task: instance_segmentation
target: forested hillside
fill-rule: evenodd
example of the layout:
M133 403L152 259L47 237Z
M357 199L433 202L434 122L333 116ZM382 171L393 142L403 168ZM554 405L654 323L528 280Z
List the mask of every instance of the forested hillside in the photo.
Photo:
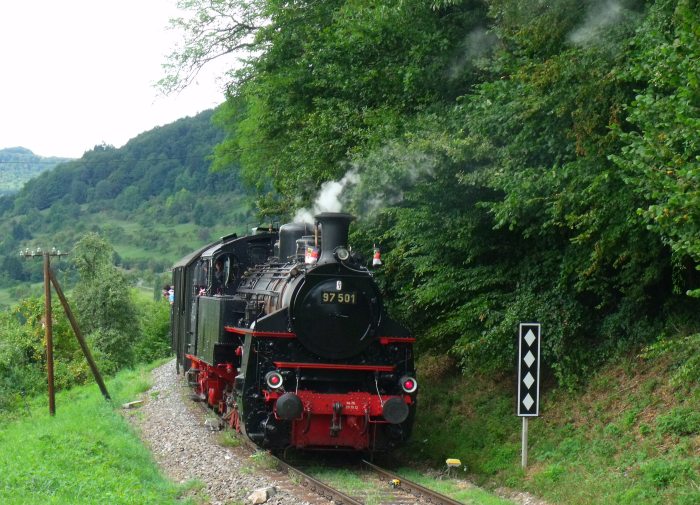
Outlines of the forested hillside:
M539 320L545 329L544 359L560 384L575 386L606 360L654 341L688 335L694 353L700 351L698 302L700 247L699 163L700 87L700 10L695 0L640 1L423 0L368 2L334 0L325 2L256 2L240 8L238 25L203 1L192 1L188 49L172 55L173 73L161 83L170 90L186 83L187 73L213 56L253 42L254 53L230 84L231 95L219 114L228 131L213 163L218 167L238 166L247 181L258 186L260 210L273 216L310 205L322 183L346 176L345 209L359 215L355 237L368 249L374 242L383 246L386 267L381 275L393 309L419 336L420 352L453 356L464 370L499 371L511 368L518 321ZM222 29L230 36L217 46Z
M65 163L32 179L17 194L0 198L0 209L3 217L0 274L0 281L4 286L40 279L40 265L20 260L18 253L20 249L38 247L55 247L68 251L86 232L99 232L118 249L120 266L139 272L164 272L178 258L209 240L246 222L247 208L242 198L236 172L214 174L210 170L210 157L214 147L223 137L222 129L212 123L213 111L206 111L192 118L186 118L141 134L119 149L106 145L98 146L84 154L82 158Z
M42 157L25 148L19 147L0 149L0 196L16 193L26 182L40 173L50 169L62 162L68 161L68 158L52 157Z

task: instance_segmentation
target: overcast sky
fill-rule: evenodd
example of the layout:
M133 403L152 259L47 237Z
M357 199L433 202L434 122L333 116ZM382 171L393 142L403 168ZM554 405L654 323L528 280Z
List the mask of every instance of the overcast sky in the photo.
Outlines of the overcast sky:
M103 142L119 147L142 132L216 106L224 100L218 76L222 71L213 69L198 78L198 83L178 95L162 97L152 85L164 75L161 65L181 35L168 28L168 19L178 13L174 0L40 0L25 1L0 0L0 148L22 146L42 156L79 157L86 151Z

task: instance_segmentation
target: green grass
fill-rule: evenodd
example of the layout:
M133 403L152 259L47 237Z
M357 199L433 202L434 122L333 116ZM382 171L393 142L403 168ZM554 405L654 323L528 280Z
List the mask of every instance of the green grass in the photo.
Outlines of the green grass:
M675 388L671 379L676 365L664 356L649 362L630 356L600 372L585 389L575 392L548 389L543 392L541 417L529 420L529 466L524 472L520 467L521 420L515 416L512 378L470 377L454 376L421 380L418 415L412 439L401 454L420 464L429 464L439 468L448 457L460 458L472 480L486 487L504 487L531 492L553 503L577 505L605 503L626 504L661 504L687 505L700 503L700 387L696 382Z
M511 504L512 502L498 497L484 490L469 484L465 480L450 476L445 476L439 479L427 476L414 469L403 468L395 472L407 479L439 493L449 496L458 501L472 505L502 505Z
M469 505L505 505L513 503L474 486L461 479L450 476L427 476L415 469L403 468L395 472L399 475L409 480ZM361 473L353 472L348 472L343 468L331 468L322 466L307 468L307 473L332 486L352 496L363 496L368 505L385 502L392 497L387 483L385 488L372 479L364 478Z
M94 384L58 394L56 400L56 417L49 417L46 398L38 398L30 401L30 412L20 419L4 422L0 430L0 444L3 449L3 456L0 460L0 502L7 505L20 504L168 504L183 503L177 497L191 490L192 486L179 487L169 482L161 475L148 450L144 447L131 427L116 411L121 404L135 399L149 387L149 373L142 370L123 372L106 383L114 404L105 401Z
M232 430L225 430L220 433L218 437L218 441L219 445L226 447L239 447L243 444L241 437Z
M348 472L341 468L312 467L306 470L308 474L313 476L325 483L351 496L361 496L367 505L373 505L381 503L391 496L390 492L378 487L370 481L363 478L361 473L353 472Z

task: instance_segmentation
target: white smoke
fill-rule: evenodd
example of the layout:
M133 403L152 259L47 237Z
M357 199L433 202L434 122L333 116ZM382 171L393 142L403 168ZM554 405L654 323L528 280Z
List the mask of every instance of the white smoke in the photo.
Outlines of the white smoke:
M346 188L357 184L360 180L357 167L349 171L338 181L330 181L323 183L313 205L313 210L304 208L297 211L294 218L293 222L302 222L313 223L315 215L322 212L341 212L343 205L341 198Z
M612 25L621 21L627 13L626 9L616 0L607 0L589 8L584 23L569 34L569 39L573 44L580 45L586 45L594 43L603 35L605 30Z
M438 162L435 156L418 149L404 145L399 142L392 142L370 154L360 162L364 167L362 180L358 183L350 199L354 207L353 211L359 214L368 216L383 208L397 205L404 200L406 192L414 187L424 178L433 176Z
M381 208L399 204L404 200L406 191L412 188L422 179L433 176L438 161L435 156L408 146L399 141L393 141L355 161L350 168L340 180L324 182L311 208L304 208L297 211L294 217L294 222L302 222L313 223L315 215L322 212L335 212L348 211L359 217L369 217Z
M478 60L490 56L498 43L498 37L493 33L488 31L482 26L471 31L465 38L462 44L462 49L453 60L448 70L448 74L449 78L453 79L461 77L467 65L473 64Z

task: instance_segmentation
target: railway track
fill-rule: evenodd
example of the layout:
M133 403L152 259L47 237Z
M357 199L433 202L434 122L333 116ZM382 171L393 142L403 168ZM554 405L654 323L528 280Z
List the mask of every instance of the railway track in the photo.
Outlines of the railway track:
M361 460L359 465L347 464L339 468L347 477L353 475L364 484L353 491L344 492L333 484L311 475L304 467L288 462L268 452L267 457L271 459L276 470L288 476L290 481L300 487L307 493L321 498L336 505L408 505L421 504L444 505L463 505L463 503L436 492L365 460ZM236 435L252 454L262 450L244 436L236 433ZM206 402L191 395L203 414L213 414L212 410L207 407ZM222 428L227 425L220 420Z
M403 505L422 504L445 505L463 505L462 503L404 478L401 476L362 459L360 467L349 467L344 470L349 473L353 473L364 483L361 487L353 491L345 492L339 490L330 483L322 481L311 475L301 468L277 458L280 468L292 475L296 475L295 479L309 489L316 489L318 493L337 504L350 505Z

